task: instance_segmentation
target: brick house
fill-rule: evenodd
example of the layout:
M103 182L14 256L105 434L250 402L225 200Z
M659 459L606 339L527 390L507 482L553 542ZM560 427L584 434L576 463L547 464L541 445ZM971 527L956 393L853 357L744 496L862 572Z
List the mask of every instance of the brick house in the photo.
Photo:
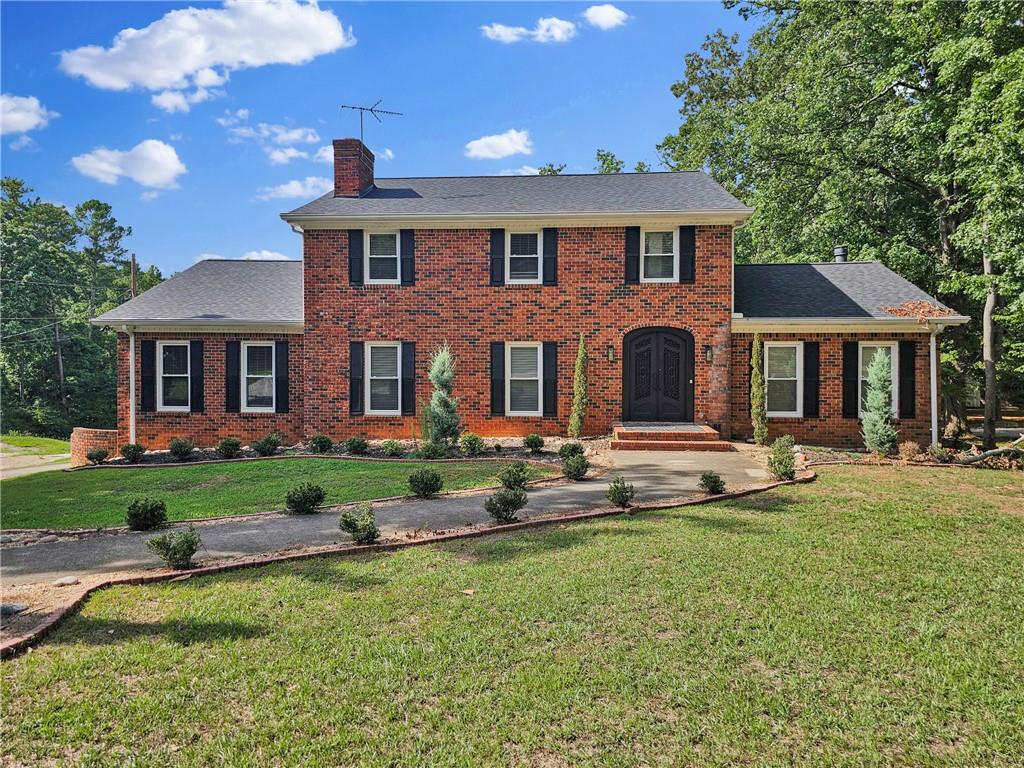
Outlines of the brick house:
M431 388L426 373L433 350L447 342L457 361L456 387L464 427L482 435L564 434L569 420L575 352L581 333L589 350L587 434L605 434L618 422L679 422L733 439L750 437L749 366L753 333L762 334L770 429L812 444L859 446L859 412L867 360L881 347L893 362L893 406L902 437L929 444L937 437L937 335L948 325L967 322L879 263L844 261L815 264L733 265L733 234L753 213L702 172L514 177L374 178L374 155L356 139L335 140L334 191L281 217L303 238L303 261L203 261L93 321L119 331L118 440L159 448L181 435L207 446L228 435L250 440L277 430L290 442L322 432L332 437L410 438ZM912 302L926 301L947 314L923 320L885 311Z

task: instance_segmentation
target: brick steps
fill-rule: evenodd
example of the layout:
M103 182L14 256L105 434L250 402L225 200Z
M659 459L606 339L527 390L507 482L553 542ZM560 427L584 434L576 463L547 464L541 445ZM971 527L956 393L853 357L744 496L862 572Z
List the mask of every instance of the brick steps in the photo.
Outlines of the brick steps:
M645 451L716 451L725 452L735 450L729 442L720 439L720 433L716 430L706 426L682 425L678 428L646 429L642 425L634 426L615 425L613 432L613 438L609 447L614 450Z

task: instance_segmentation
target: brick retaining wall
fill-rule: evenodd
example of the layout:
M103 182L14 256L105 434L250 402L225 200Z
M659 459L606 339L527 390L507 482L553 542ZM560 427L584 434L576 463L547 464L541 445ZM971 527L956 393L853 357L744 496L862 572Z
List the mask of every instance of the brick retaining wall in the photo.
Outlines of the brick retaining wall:
M98 429L75 427L70 438L71 463L72 467L82 466L90 463L87 457L88 452L94 449L101 448L106 449L111 458L119 454L118 430Z

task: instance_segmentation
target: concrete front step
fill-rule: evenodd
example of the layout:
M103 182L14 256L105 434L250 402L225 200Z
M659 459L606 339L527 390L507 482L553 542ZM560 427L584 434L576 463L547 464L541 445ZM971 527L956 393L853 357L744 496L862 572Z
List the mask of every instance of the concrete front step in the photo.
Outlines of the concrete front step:
M734 450L732 444L726 441L718 440L670 440L658 439L654 440L634 439L612 439L610 446L612 450L649 451L713 451L728 452Z
M613 433L613 439L620 440L665 441L716 441L720 439L720 433L710 428L706 428L700 431L649 431L638 429L616 427Z

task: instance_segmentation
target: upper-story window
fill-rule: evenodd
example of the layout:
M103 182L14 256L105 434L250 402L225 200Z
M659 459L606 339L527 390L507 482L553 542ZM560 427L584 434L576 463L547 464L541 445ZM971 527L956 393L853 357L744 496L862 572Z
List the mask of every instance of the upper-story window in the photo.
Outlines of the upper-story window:
M542 239L539 232L508 232L507 236L506 251L506 284L535 284L541 282L541 271Z
M375 232L366 234L366 245L364 250L366 255L365 273L367 277L366 282L370 284L399 284L400 280L400 240L398 232Z
M273 342L243 342L241 346L242 352L242 410L248 412L273 412L275 408L275 350Z
M190 351L188 342L160 341L157 344L158 377L159 385L157 389L157 409L161 411L190 411Z
M640 278L642 282L678 282L678 233L676 229L662 231L644 230L642 236L641 272Z

